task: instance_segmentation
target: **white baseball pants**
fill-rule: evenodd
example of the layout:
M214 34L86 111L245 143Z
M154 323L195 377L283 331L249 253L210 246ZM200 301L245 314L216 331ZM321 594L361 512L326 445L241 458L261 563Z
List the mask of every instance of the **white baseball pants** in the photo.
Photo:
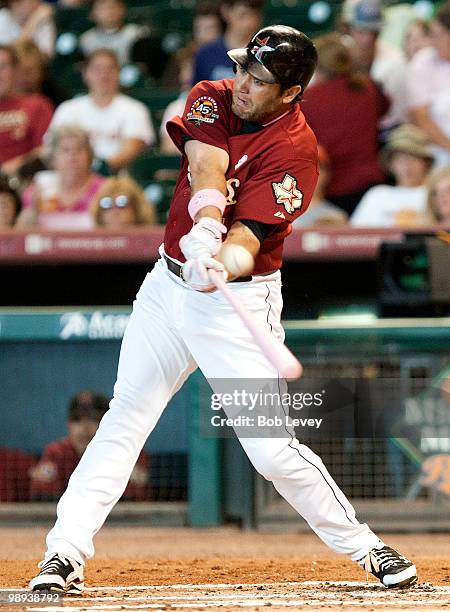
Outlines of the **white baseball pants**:
M170 399L198 366L207 379L222 378L277 379L277 373L262 353L237 315L220 292L202 293L192 290L167 269L165 262L162 258L147 276L137 295L130 320L123 339L113 400L96 433L71 477L66 491L58 503L56 524L47 537L47 555L60 552L82 563L94 555L93 537L100 529L112 508L121 497L141 449ZM322 540L335 551L359 560L379 542L378 538L368 527L356 521L354 509L335 483L319 457L295 438L241 438L241 443L252 464L303 517ZM280 321L282 305L280 272L266 276L255 277L251 282L229 284L250 311L278 337L285 337Z

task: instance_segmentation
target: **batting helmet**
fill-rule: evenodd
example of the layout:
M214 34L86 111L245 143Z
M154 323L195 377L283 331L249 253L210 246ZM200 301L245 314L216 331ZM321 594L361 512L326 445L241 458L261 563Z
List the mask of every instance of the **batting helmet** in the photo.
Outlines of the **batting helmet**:
M267 83L279 83L284 89L293 85L301 85L303 92L313 75L317 62L317 52L311 39L301 32L291 27L280 25L272 25L264 28L257 32L245 48L232 49L228 53L229 57L256 78Z

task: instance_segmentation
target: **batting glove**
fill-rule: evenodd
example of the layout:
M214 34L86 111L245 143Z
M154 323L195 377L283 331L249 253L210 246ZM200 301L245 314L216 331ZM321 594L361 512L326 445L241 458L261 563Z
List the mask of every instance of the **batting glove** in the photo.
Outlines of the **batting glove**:
M211 269L223 274L224 280L227 280L227 273L222 263L218 261L206 254L187 260L182 267L181 276L184 281L195 290L203 292L209 292L215 290L215 286L209 278L208 270Z
M190 232L182 237L179 242L180 249L187 260L208 254L211 257L217 254L222 244L222 234L227 233L227 228L221 223L210 217L202 217L198 223L194 224Z

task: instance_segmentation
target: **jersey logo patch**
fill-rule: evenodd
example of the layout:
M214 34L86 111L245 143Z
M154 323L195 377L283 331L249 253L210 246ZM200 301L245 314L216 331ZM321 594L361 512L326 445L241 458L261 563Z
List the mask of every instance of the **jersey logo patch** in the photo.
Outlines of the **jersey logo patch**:
M219 119L218 108L216 101L211 96L203 96L196 99L191 106L190 111L188 112L186 117L187 121L193 121L199 126L203 123L213 124L216 119Z
M286 173L281 183L272 182L272 188L276 199L276 203L283 206L287 213L294 214L296 210L300 210L302 208L303 198L303 194L301 190L297 189L297 182L295 178Z

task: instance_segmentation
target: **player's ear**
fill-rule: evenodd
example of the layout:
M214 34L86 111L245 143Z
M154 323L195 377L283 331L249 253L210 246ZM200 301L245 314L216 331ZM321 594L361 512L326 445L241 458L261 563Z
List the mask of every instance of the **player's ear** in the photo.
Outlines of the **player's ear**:
M301 85L294 85L284 90L282 96L283 103L287 104L293 102L294 99L301 93L302 89Z

